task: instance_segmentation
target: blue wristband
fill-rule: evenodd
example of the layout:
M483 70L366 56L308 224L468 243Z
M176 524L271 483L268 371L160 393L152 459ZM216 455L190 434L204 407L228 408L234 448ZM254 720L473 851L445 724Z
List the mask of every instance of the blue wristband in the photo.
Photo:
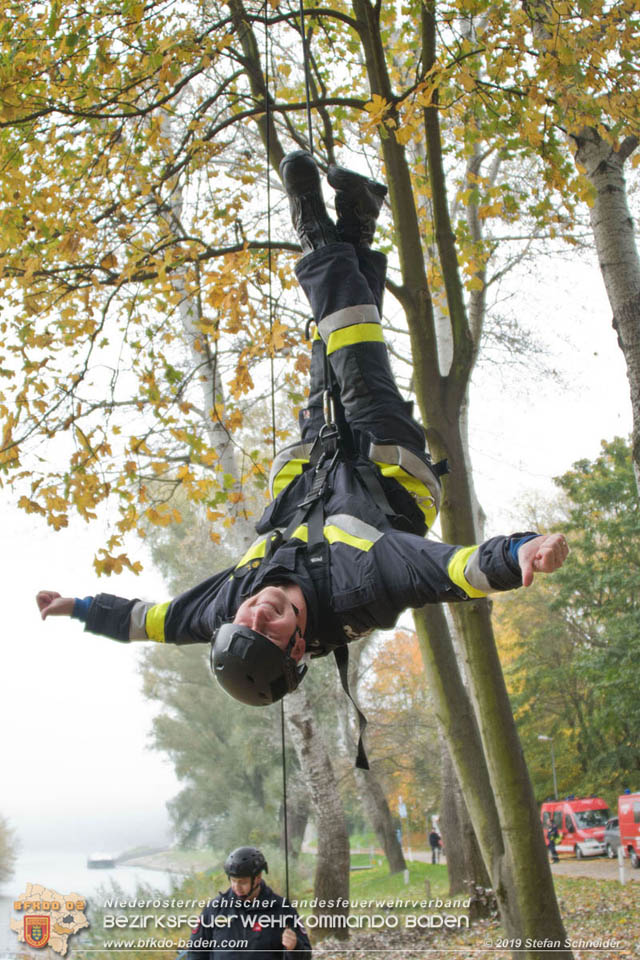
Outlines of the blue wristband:
M71 616L72 618L77 619L83 622L86 622L90 606L93 600L93 596L88 596L82 599L76 598L75 597L73 610Z
M518 551L521 546L528 541L536 538L539 534L530 534L515 540L511 540L509 547L509 554L515 563L519 565L518 558Z

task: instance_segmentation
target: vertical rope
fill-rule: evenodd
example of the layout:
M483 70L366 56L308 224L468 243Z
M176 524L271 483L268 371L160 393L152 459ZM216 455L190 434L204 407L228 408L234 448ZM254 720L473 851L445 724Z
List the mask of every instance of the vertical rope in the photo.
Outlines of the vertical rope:
M310 74L310 59L305 24L304 0L300 0L299 4L300 14L300 25L302 42L305 83L305 95L309 148L312 155L314 152L313 131L311 113Z
M289 863L288 850L289 846L288 825L288 810L287 787L286 763L285 744L285 724L284 697L280 701L281 739L282 769L283 795L283 816L285 859L285 888L287 900L290 900L289 891Z
M265 0L264 11L264 43L265 49L264 92L266 127L267 179L267 233L268 249L267 256L268 278L268 308L270 343L270 388L272 455L276 456L275 367L273 345L274 308L272 283L273 275L271 217L271 119L269 89L270 48L269 44L268 1ZM283 805L284 856L285 862L285 891L287 900L290 900L289 881L289 855L287 777L286 765L284 700L280 699L281 750Z

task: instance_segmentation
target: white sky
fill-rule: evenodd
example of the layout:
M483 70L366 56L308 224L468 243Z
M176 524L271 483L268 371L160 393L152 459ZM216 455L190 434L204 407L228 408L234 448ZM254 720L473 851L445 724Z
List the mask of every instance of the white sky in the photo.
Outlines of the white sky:
M136 671L137 649L85 634L79 624L65 620L40 621L33 597L43 587L78 596L102 591L157 600L167 597L159 577L147 563L141 576L124 575L96 582L91 564L94 551L106 534L103 526L76 523L70 530L55 534L35 519L5 505L2 511L5 540L3 555L3 655L0 688L0 721L4 736L4 783L0 811L11 819L26 849L118 849L129 844L162 840L165 804L179 789L169 763L145 747L154 708L142 700ZM629 433L631 420L624 364L610 322L610 311L597 267L558 263L545 269L545 278L529 277L518 292L517 301L527 321L539 327L552 353L548 362L564 376L567 388L489 367L478 372L472 398L472 447L479 497L489 515L487 535L517 529L517 505L536 493L553 496L552 477L565 471L577 458L597 456L601 439Z

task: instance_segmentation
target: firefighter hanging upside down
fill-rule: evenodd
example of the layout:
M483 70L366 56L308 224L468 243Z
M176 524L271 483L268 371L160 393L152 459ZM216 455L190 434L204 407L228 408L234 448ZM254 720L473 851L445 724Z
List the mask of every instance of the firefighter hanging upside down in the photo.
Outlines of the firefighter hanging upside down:
M47 590L36 596L42 616L68 615L84 621L86 630L124 641L147 639L177 644L212 643L212 664L217 681L236 699L255 706L272 703L299 686L310 657L347 650L345 645L378 629L392 628L402 610L430 603L470 600L531 583L535 573L552 572L562 565L569 551L564 536L523 533L494 537L479 545L455 546L423 539L439 512L441 467L430 461L422 427L412 418L412 405L402 399L391 372L380 319L386 264L384 255L371 249L375 223L386 193L385 186L340 167L329 166L328 181L336 191L336 224L326 215L316 163L310 154L298 150L284 157L280 170L289 199L293 223L305 255L296 266L297 277L310 303L317 327L312 347L309 404L300 414L301 439L276 457L271 476L273 499L257 525L258 539L237 563L167 603L156 604L104 594L78 601ZM325 371L337 386L334 416L324 417Z

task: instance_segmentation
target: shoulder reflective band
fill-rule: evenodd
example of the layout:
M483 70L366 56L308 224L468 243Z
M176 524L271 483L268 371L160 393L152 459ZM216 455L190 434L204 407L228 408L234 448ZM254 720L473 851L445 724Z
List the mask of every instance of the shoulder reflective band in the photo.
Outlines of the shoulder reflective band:
M312 444L293 444L279 452L274 459L270 473L269 484L271 496L275 498L294 478L302 473L304 467L309 461Z
M146 632L149 639L163 643L165 642L165 636L164 629L166 614L171 601L168 601L162 604L156 604L149 609L146 616Z
M412 495L424 516L428 528L432 527L437 517L438 510L435 499L431 491L422 480L412 475L397 464L387 464L376 461L382 475L396 480L406 491Z
M478 547L474 545L469 547L459 549L454 554L449 563L447 571L449 578L467 594L471 598L482 598L486 596L486 592L476 589L467 579L465 574L467 564L473 554L477 551Z
M254 541L236 565L235 569L238 570L246 564L253 560L264 558L266 551L267 541L273 534L269 533Z

